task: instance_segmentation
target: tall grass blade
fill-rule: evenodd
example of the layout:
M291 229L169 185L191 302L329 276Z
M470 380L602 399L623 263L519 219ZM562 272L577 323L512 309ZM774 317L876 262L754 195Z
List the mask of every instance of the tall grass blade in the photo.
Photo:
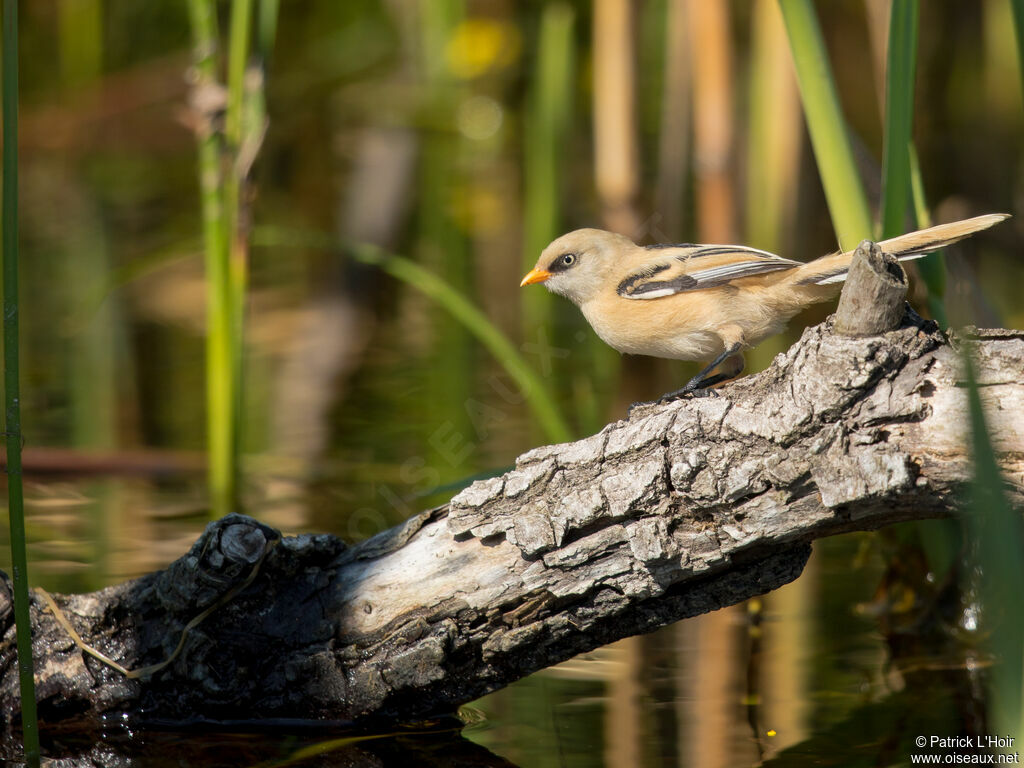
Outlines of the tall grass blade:
M884 240L902 234L905 228L907 204L911 187L910 144L912 136L912 121L914 102L919 6L917 0L894 0L891 7L886 75L886 96L882 171L881 236Z
M967 375L971 449L974 467L967 524L973 541L977 543L976 564L981 576L981 593L985 622L989 630L985 640L998 666L989 675L990 730L994 733L1024 738L1024 700L1024 616L1020 609L1020 592L1024 582L1024 521L1018 511L1013 510L1003 490L1003 481L982 406L976 372L969 354L964 354L964 363Z
M2 205L4 381L6 422L5 427L8 485L8 508L11 542L17 654L21 700L23 742L26 763L39 766L40 750L36 706L28 586L28 572L22 479L19 366L18 240L18 100L19 80L18 57L18 0L3 0L2 58L2 124L3 134Z
M816 13L810 0L779 0L786 26L811 139L832 220L843 248L853 248L861 239L872 236L872 218L865 193L857 171L847 133L846 123L841 110Z
M351 254L357 261L378 266L392 276L410 285L427 296L448 312L465 328L483 344L505 369L523 394L548 439L554 442L564 442L572 439L572 433L540 378L524 360L507 337L476 307L462 294L455 290L441 278L412 261L369 246L360 246Z
M919 4L917 0L897 0L891 5L886 76L886 91L883 160L881 237L886 238L897 236L906 230L906 211L908 200L912 201L912 213L917 228L925 228L931 225L918 158L912 138L917 44L919 21ZM915 264L928 290L929 314L944 327L947 323L944 301L945 287L945 265L942 253L935 253Z

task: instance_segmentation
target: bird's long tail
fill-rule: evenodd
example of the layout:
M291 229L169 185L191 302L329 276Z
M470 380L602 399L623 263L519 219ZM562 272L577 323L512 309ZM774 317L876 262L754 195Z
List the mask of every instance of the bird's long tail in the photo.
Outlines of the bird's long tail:
M901 261L917 259L992 226L1008 218L1010 214L988 214L946 224L939 225L879 242L882 251L897 257ZM822 257L806 264L793 271L790 284L802 286L825 286L845 281L854 252L853 250Z

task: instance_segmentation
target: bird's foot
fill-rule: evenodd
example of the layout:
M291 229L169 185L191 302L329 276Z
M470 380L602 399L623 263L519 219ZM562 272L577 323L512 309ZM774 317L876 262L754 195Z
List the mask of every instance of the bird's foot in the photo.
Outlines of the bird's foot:
M665 394L655 400L649 401L639 401L630 404L627 410L627 418L631 417L635 409L651 406L666 404L683 398L689 396L695 398L718 397L719 393L714 389L707 387L702 384L692 387L688 384L682 388Z

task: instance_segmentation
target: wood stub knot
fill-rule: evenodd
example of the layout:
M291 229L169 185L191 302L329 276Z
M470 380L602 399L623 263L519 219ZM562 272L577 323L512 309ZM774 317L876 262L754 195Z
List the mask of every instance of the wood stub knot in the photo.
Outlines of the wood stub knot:
M878 335L898 328L905 312L905 298L908 287L907 275L894 256L883 252L877 243L864 239L856 249L838 305L834 328L837 333L849 336L865 336Z

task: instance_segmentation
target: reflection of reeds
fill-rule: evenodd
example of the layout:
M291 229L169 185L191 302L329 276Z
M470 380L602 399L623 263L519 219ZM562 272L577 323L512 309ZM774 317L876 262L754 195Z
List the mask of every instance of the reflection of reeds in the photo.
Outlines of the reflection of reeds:
M18 194L18 25L17 0L4 0L2 40L2 104L3 154L2 205L3 315L6 466L13 575L14 607L21 704L23 744L27 764L39 766L40 750L34 686L22 472L21 451L22 446L19 366L18 255L19 251Z
M76 447L87 450L116 448L120 384L134 379L124 348L121 294L112 294L97 302L111 269L110 247L103 225L101 212L82 176L77 174L57 185L47 184L48 197L55 194L65 212L64 236L74 243L74 256L66 260L65 270L71 333L69 391L72 414L71 441ZM59 52L61 85L68 102L95 101L96 87L102 77L102 8L97 0L63 0L59 6ZM117 503L110 481L100 480L90 484L87 494L95 500L81 520L89 525L90 534L77 558L94 564L90 586L98 589L108 584ZM91 556L86 548L89 542L96 544ZM78 158L70 157L67 164L72 167Z

